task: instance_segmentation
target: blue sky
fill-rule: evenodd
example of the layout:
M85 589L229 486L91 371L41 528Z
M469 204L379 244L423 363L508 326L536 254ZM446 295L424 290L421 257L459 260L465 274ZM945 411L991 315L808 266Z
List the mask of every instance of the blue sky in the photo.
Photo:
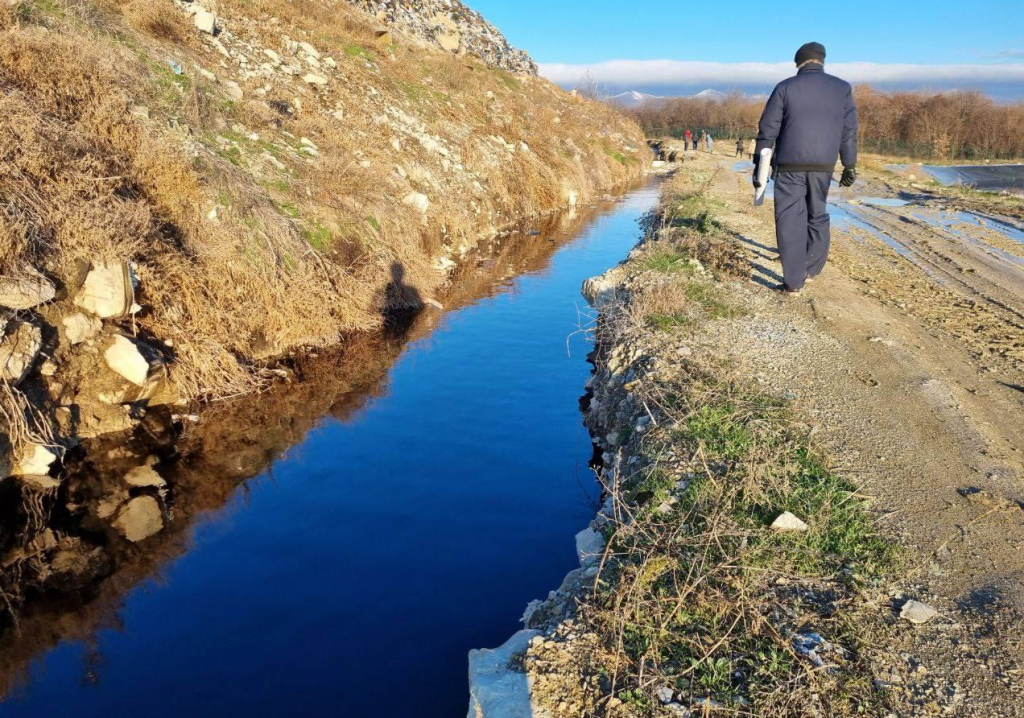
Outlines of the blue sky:
M638 89L668 94L689 77L727 90L730 69L735 76L732 86L752 89L774 84L755 72L755 63L791 65L796 47L812 39L826 44L830 62L850 68L855 80L879 85L944 87L979 86L1001 96L1024 96L1024 0L978 0L971 2L904 0L851 0L847 2L802 1L706 3L659 0L632 3L615 0L468 0L468 4L497 26L517 45L529 51L549 76L565 85L577 70L580 77L589 67L609 89ZM713 63L707 66L661 65L655 82L650 81L650 66L637 62L655 60ZM631 61L609 67L608 61ZM760 32L766 36L764 43L756 41Z

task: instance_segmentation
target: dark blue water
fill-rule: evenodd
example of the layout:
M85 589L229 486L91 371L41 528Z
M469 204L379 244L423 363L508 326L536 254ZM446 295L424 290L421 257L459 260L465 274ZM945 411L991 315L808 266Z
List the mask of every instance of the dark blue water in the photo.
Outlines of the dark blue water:
M409 345L390 372L386 393L346 420L326 418L296 448L217 512L191 526L188 550L164 566L159 576L131 586L117 612L118 626L96 632L87 642L64 641L34 661L26 684L0 705L2 716L226 716L458 716L467 710L467 650L499 645L513 632L528 600L544 597L576 563L573 536L593 516L596 486L587 464L593 451L579 414L578 399L589 373L587 338L577 334L580 282L620 261L638 239L637 218L656 203L658 189L651 185L602 210L578 237L561 246L544 269L504 282L495 295L444 315L434 333ZM543 236L518 241L551 241Z

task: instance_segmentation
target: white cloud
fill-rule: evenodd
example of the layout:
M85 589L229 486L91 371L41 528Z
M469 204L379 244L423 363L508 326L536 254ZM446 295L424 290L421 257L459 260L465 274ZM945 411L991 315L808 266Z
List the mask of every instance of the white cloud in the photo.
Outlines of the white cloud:
M790 63L730 63L660 60L615 60L594 64L541 64L541 74L560 85L575 85L587 72L591 72L598 83L617 87L698 86L769 86L795 73L794 65ZM1024 63L978 64L886 64L862 62L828 64L829 71L853 83L915 85L961 85L1024 84Z

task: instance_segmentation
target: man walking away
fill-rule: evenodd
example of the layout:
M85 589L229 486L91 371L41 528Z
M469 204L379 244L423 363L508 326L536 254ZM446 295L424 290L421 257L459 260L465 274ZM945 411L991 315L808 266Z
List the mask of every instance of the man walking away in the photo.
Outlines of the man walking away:
M851 86L846 82L823 71L826 54L823 44L811 42L801 47L796 54L797 75L780 82L771 94L760 121L754 159L754 185L758 186L758 166L761 150L774 147L773 163L775 172L774 199L777 241L785 280L777 289L798 296L806 281L812 281L824 269L830 249L830 220L827 210L828 193L837 157L844 166L840 186L851 187L856 179L857 143L857 113Z
M708 153L712 153L713 149L713 143L714 145L713 139L710 132L705 133L706 149Z
M744 141L741 139L737 139L736 144L736 151L735 156L742 158L744 154Z

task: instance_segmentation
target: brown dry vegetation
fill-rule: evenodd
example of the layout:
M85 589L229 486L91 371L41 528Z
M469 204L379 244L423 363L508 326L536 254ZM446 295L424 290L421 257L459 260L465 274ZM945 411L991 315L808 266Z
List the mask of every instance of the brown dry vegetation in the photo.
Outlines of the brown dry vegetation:
M979 91L885 93L866 86L856 86L855 92L859 113L861 146L878 152L939 160L978 159L1010 159L1024 157L1024 102L1000 105ZM647 104L631 112L649 135L680 135L687 129L705 128L726 137L753 137L765 102L733 94L723 101L682 98Z
M446 281L432 263L441 253L457 254L516 218L551 211L574 195L581 201L640 173L640 162L622 154L627 143L640 144L637 127L608 108L566 94L543 80L513 75L424 47L399 35L382 47L371 19L346 4L325 0L221 0L218 12L235 37L256 46L280 48L282 34L312 43L337 60L345 79L319 94L297 81L258 95L260 83L240 81L246 97L231 102L222 85L237 70L211 51L172 0L23 0L0 11L0 273L30 263L73 292L87 263L100 259L136 261L144 309L133 329L174 345L174 382L186 397L210 397L248 390L260 359L296 346L334 344L346 332L377 327L391 295L385 290L397 267L406 283L428 297ZM388 110L396 110L461 157L462 170L443 168L441 159L402 136L398 152ZM529 146L508 160L494 154L492 136ZM427 216L401 201L412 190L431 198ZM293 116L280 116L266 101L279 98L303 107ZM316 143L318 158L308 162L298 141L305 136ZM202 78L199 66L217 72L217 84ZM183 67L181 76L169 69L171 59ZM282 171L266 155L287 166Z

